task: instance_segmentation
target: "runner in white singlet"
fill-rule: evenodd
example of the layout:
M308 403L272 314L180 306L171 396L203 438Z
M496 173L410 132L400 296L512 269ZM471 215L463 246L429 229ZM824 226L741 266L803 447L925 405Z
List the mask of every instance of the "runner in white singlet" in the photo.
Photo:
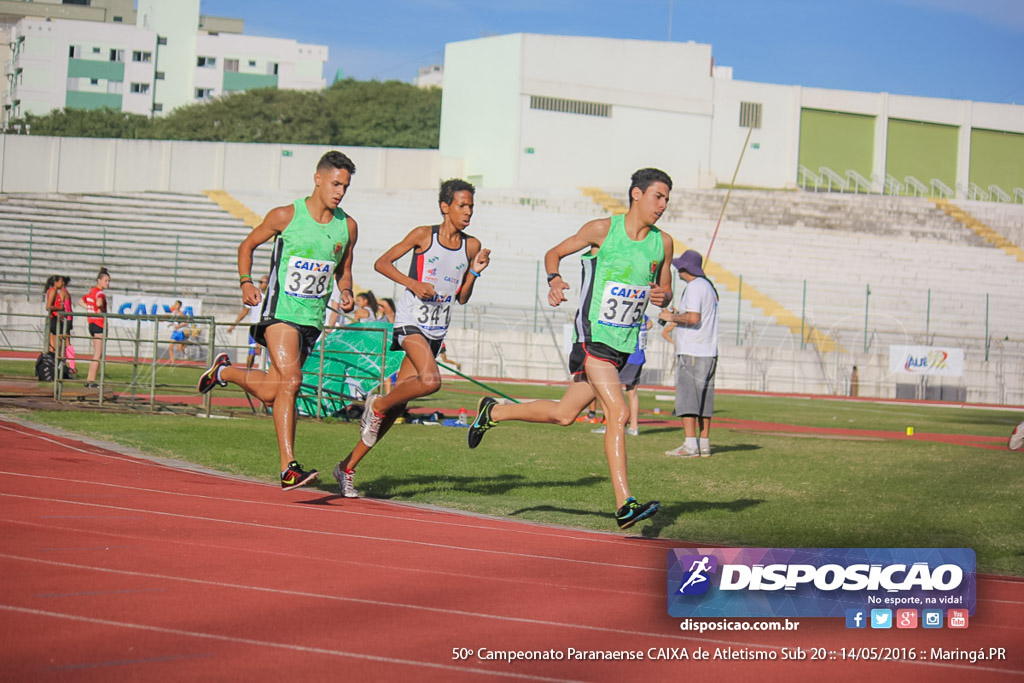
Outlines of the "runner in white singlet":
M465 304L471 296L475 282L488 265L490 250L482 248L479 240L463 232L469 225L473 213L475 188L466 181L453 179L443 182L439 195L439 205L444 221L439 225L417 227L376 261L376 270L405 288L397 302L392 349L406 352L393 388L387 395L370 397L366 402L361 427L361 438L349 455L333 469L344 497L355 498L359 496L353 485L354 468L404 411L408 401L435 393L442 386L436 359L451 319L451 308L456 303ZM411 251L413 255L408 275L402 273L393 264Z

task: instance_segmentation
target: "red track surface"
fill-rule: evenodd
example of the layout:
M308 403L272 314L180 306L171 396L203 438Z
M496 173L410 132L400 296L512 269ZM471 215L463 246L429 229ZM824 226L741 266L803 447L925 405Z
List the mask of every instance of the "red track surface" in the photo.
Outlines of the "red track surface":
M274 681L312 676L351 681L470 681L500 679L614 681L641 680L862 681L890 675L902 681L1020 680L1024 675L1024 581L994 577L979 578L979 607L967 631L851 631L839 619L802 619L797 632L720 631L698 636L680 630L680 621L665 614L666 550L685 544L520 523L375 500L344 500L317 490L280 491L276 486L239 480L137 458L0 419L0 546L2 661L4 680L219 680ZM781 648L872 647L1008 648L1005 661L947 662L781 661ZM506 650L642 650L645 661L486 661L477 657L453 662L452 648ZM689 654L697 648L772 651L779 661L649 661L658 648L684 648Z

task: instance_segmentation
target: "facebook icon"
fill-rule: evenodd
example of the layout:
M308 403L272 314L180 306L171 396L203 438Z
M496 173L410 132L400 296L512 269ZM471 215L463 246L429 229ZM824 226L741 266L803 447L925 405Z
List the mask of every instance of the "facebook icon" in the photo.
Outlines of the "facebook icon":
M862 609L846 609L846 627L858 629L866 628L867 622L866 610Z

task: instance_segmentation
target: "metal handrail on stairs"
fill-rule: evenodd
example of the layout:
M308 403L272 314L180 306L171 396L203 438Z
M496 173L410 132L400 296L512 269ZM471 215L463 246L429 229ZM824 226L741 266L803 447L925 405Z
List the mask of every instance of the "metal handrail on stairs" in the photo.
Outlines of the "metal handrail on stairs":
M989 192L994 199L1000 202L1011 203L1012 199L1010 195L997 184L992 184L988 186Z
M932 197L937 192L941 198L949 199L954 196L954 191L948 185L938 178L932 178L930 182Z
M872 190L872 182L854 169L848 169L846 172L846 176L852 186L852 190L855 192L859 192L862 187L865 193L871 194Z
M904 178L907 187L914 189L914 196L928 196L930 190L922 182L915 177L909 175Z
M968 199L972 200L989 201L990 198L989 193L984 190L974 182L969 182L967 195Z
M827 182L827 187L828 191L832 191L832 185L834 182L841 192L845 192L847 188L847 183L845 179L829 167L824 166L817 169L823 179Z

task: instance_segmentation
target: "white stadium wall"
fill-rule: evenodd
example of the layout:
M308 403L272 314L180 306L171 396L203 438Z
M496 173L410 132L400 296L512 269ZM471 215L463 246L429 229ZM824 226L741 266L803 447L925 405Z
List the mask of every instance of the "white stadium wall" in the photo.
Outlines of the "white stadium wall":
M347 154L357 166L356 182L365 187L380 189L436 189L443 169L458 167L453 163L442 164L438 150L300 145L68 138L22 135L0 135L0 192L103 192L156 191L197 192L210 189L265 190L308 190L317 160L328 150L337 149Z
M736 183L767 188L796 187L802 110L813 109L876 117L871 171L880 176L886 172L886 140L889 118L959 126L956 184L967 187L972 127L1024 134L1023 106L746 82L731 79L730 69L712 65L711 45L688 43L524 34L513 34L447 44L440 149L443 159L465 159L465 170L485 187L577 187L584 184L618 189L624 175L641 166L658 166L669 172L680 187L708 187L730 181L748 129L739 125L740 102L762 104L762 126L754 130ZM531 108L531 96L612 106L608 116Z

